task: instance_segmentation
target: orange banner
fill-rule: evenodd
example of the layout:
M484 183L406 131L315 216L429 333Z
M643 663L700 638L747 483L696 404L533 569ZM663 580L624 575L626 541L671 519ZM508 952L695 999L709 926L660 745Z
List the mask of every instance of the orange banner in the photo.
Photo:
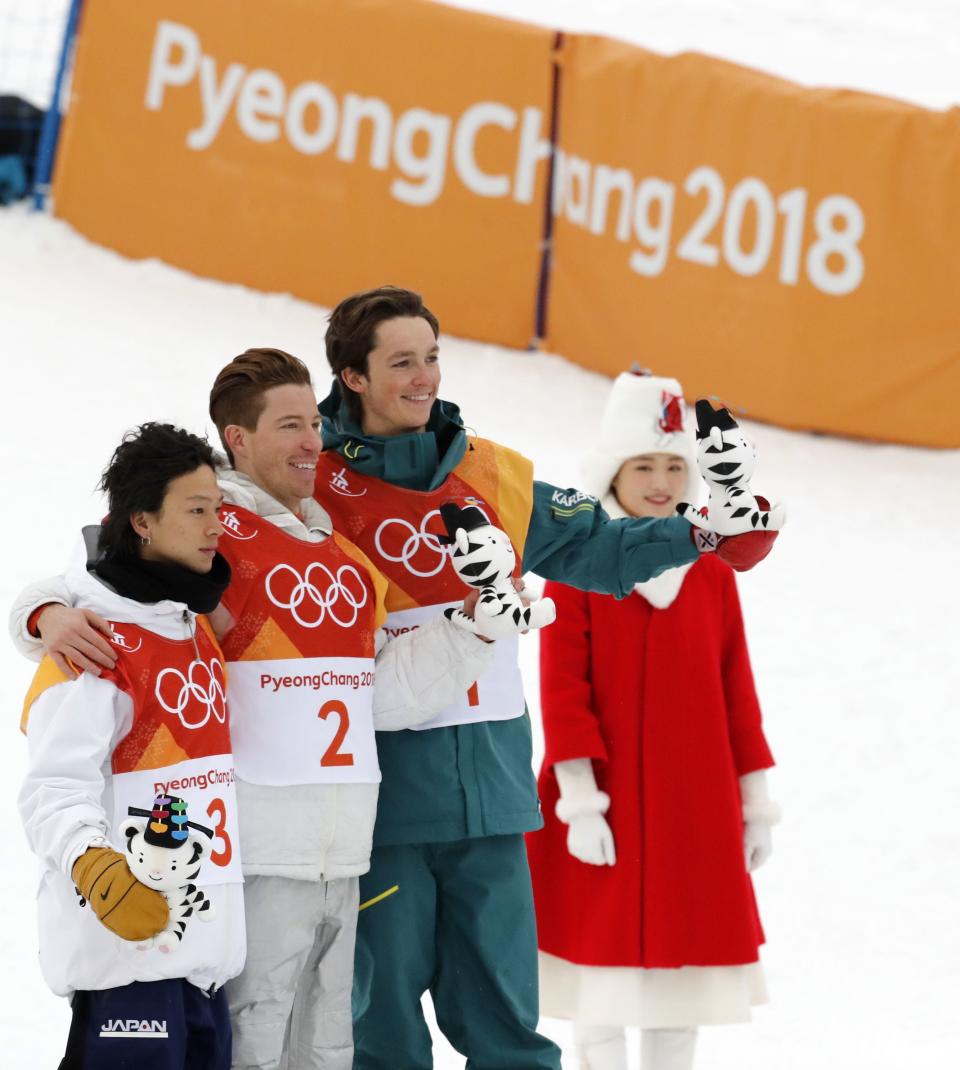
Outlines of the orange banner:
M548 151L553 33L534 26L471 14L421 0L205 0L96 0L83 11L70 104L57 161L54 191L55 211L89 237L132 257L157 257L193 272L330 304L358 289L391 282L423 290L448 332L523 347L533 336Z
M551 128L554 33L540 28L452 9L423 0L205 0L95 0L84 7L72 93L54 179L55 210L89 237L133 257L158 257L192 272L331 304L349 292L388 281L421 289L448 332L522 348L535 334ZM934 446L960 446L960 428L949 403L960 394L960 281L952 268L960 234L960 111L940 113L865 94L807 89L700 55L663 57L608 39L572 35L562 46L558 142L553 191L556 216L546 345L586 366L614 374L636 360L681 379L690 395L716 394L746 416L791 427Z
M934 446L960 446L960 424L955 411L960 382L960 112L940 113L860 93L806 89L726 63L691 54L668 58L607 39L572 36L564 45L554 209L557 213L547 341L550 350L612 375L635 361L680 379L690 395L716 394L749 418L845 435Z

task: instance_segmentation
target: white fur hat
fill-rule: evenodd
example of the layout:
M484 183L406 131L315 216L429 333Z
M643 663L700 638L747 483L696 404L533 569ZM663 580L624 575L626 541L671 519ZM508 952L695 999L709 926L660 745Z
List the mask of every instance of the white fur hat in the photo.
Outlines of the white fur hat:
M638 369L622 373L616 379L607 400L598 433L593 437L593 444L582 465L582 489L602 499L608 492L612 482L624 461L635 456L654 453L676 454L686 460L688 472L687 490L683 500L698 504L701 493L702 481L698 470L693 412L687 410L679 382L671 378L662 378Z

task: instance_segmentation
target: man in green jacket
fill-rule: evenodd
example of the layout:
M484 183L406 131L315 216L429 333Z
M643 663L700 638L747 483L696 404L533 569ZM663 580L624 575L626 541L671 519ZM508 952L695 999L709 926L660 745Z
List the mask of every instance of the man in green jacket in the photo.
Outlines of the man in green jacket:
M536 928L523 834L542 825L532 768L530 720L523 701L515 643L499 642L496 662L459 703L419 729L383 734L378 739L382 781L371 869L361 880L361 903L355 986L355 1067L359 1070L419 1070L432 1066L431 1041L419 1001L430 990L440 1028L473 1070L559 1070L559 1050L538 1032ZM439 399L438 322L417 294L393 286L347 297L331 314L325 349L336 381L321 407L325 451L318 466L315 494L332 514L336 525L368 554L389 579L387 629L398 633L418 625L462 598L463 586L447 562L438 507L447 500L481 507L492 522L509 533L525 570L591 591L624 596L639 582L696 559L695 533L682 517L611 521L593 497L533 480L531 462L502 446L466 434L457 406Z

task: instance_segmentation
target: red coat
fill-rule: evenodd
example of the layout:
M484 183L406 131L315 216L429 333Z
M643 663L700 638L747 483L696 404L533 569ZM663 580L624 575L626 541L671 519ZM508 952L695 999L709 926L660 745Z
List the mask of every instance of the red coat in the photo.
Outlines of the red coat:
M762 730L733 572L709 555L693 564L674 603L660 611L635 592L622 601L548 582L545 592L557 602L557 621L541 633L541 696L546 747L539 783L545 829L527 835L541 950L579 964L644 967L741 964L755 961L764 938L743 853L739 776L774 764ZM566 827L554 815L559 790L552 767L555 762L584 757L592 758L599 788L612 797L607 817L614 834L616 866L591 866L573 858L566 850Z

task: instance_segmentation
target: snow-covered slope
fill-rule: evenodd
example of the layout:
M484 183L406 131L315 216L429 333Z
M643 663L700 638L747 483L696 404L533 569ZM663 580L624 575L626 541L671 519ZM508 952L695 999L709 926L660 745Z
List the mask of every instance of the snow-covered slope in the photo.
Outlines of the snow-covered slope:
M960 930L954 918L960 887L956 824L960 801L956 764L960 752L956 540L960 527L959 454L857 444L753 426L761 461L756 484L788 502L791 520L772 557L740 582L768 734L780 764L771 783L786 812L773 859L757 880L769 942L766 960L773 1004L758 1011L754 1025L703 1031L700 1065L738 1070L868 1067L878 1070L958 1065L956 1000L960 985ZM0 450L5 499L0 606L28 579L59 570L79 524L101 514L92 487L124 429L146 419L169 419L198 430L206 427L205 398L215 371L249 345L278 345L307 359L323 392L329 382L322 354L324 311L294 300L196 279L153 262L133 263L91 245L58 222L17 209L0 212L0 291L5 405ZM462 402L466 419L480 434L507 442L534 458L541 479L575 484L579 455L599 415L609 382L558 359L445 338L442 345L443 394ZM5 643L0 645L7 746L0 753L0 838L7 846L0 956L6 968L0 985L5 1067L54 1066L65 1040L67 1008L44 989L34 958L32 863L17 821L14 800L23 765L23 742L16 732L19 704L31 670ZM533 714L537 718L536 643L523 642L523 667ZM439 1039L438 1067L462 1067L462 1061ZM568 1044L566 1024L545 1022L548 1032Z
M858 444L753 427L762 454L757 484L787 501L792 518L772 557L740 583L768 733L780 764L771 783L786 812L772 861L756 880L769 941L765 958L773 1003L757 1012L754 1025L703 1031L698 1065L736 1070L948 1068L960 1065L960 960L957 756L960 752L956 533L960 528L960 454ZM4 407L0 451L5 495L0 610L26 580L60 569L78 524L100 514L92 486L123 430L145 419L166 418L200 430L211 376L231 356L250 345L274 344L306 358L324 390L323 311L296 301L196 279L154 263L132 263L90 245L59 223L18 210L0 211L0 336ZM948 0L564 0L454 0L458 5L621 38L664 52L697 49L813 85L845 85L942 108L959 99L960 5ZM470 425L531 455L543 479L575 484L579 454L602 407L607 382L557 358L444 339L444 394L460 401ZM19 1069L55 1065L63 1050L68 1012L44 987L35 963L32 863L13 806L23 764L23 742L14 727L30 668L0 642L7 746L0 751L0 838L7 846L0 935L2 1065ZM54 52L47 19L60 0L40 0L0 0L0 91L21 90L43 102L48 75L34 58ZM536 723L536 643L523 644L524 673ZM464 1064L438 1037L438 1068ZM545 1029L567 1046L570 1032L563 1023L544 1022Z

